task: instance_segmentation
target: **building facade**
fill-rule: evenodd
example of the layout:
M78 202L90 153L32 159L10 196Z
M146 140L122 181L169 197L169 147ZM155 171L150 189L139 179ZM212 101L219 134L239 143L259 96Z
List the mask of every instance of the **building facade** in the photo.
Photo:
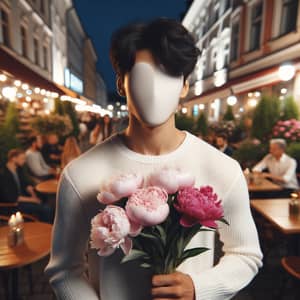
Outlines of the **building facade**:
M102 77L99 73L97 73L96 84L96 100L95 102L99 105L105 108L107 107L108 102L107 91L105 83Z
M190 113L197 114L198 109L205 109L211 120L217 120L225 109L228 103L234 106L235 114L240 114L256 105L262 94L270 94L280 97L291 94L300 104L300 9L299 0L250 0L246 1L238 0L220 0L200 1L194 0L183 21L183 25L194 35L201 53L194 72L191 77L190 82L191 88L190 93L184 104ZM232 97L237 97L237 102Z
M16 0L0 0L0 48L12 56L17 60L45 78L51 80L52 76L52 39L53 35L51 25L50 0L38 0L34 1Z
M96 100L97 78L97 73L96 69L97 57L94 47L90 38L86 38L84 42L84 63L83 67L84 79L84 96L95 101Z
M69 88L75 92L82 95L84 91L84 44L87 37L76 11L74 7L72 7L67 10L66 16L67 32L67 67L65 70L64 80L66 88Z
M52 30L53 34L52 43L52 52L53 54L52 59L53 81L58 84L64 86L64 78L65 70L67 67L67 35L66 14L68 10L72 5L72 0L52 0L51 11Z
M64 100L87 105L81 109L92 109L102 113L99 106L92 106L102 92L101 101L105 101L106 91L104 81L100 80L96 70L97 56L91 40L85 32L71 0L0 0L0 99L16 102L20 109L24 108L33 115L38 112L49 113L53 108L54 99L62 95ZM99 91L100 87L104 91Z

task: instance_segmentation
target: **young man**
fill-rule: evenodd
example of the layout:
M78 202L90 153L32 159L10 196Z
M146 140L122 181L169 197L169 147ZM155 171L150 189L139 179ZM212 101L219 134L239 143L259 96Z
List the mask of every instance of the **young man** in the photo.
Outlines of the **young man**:
M174 116L180 97L184 97L188 91L187 78L195 66L199 53L191 36L180 23L165 19L159 19L147 24L130 25L120 30L113 36L111 50L111 59L117 74L117 86L120 94L126 96L129 113L129 125L123 133L115 135L103 143L98 145L65 168L60 184L51 256L46 272L58 298L70 300L80 299L127 300L173 299L190 300L204 300L229 299L252 280L261 265L262 256L259 245L255 226L250 212L247 186L242 172L237 162L226 156L216 149L190 134L175 128ZM185 262L178 268L178 272L167 275L154 275L138 266L137 262L121 264L122 255L121 250L108 257L98 257L95 251L90 249L88 245L91 219L98 211L100 206L96 199L100 184L115 174L135 172L146 176L155 170L165 166L178 167L195 175L197 186L210 184L214 188L223 202L226 218L231 226L220 225L219 232L224 245L224 256L217 265L213 266L214 234L210 232L202 232L193 239L193 244L210 248L211 250ZM85 254L88 250L89 278L85 277Z
M271 139L269 146L269 153L258 163L254 166L253 171L254 172L260 173L260 176L270 179L282 186L283 190L271 194L277 197L289 197L291 192L298 189L299 187L296 175L296 170L297 164L296 160L289 156L285 153L286 147L286 143L284 139ZM262 172L267 169L269 172Z
M233 152L233 150L228 144L228 138L226 134L224 133L219 133L217 134L216 135L216 144L217 148L225 154L229 156L232 156Z
M53 221L54 214L53 210L49 207L41 203L41 200L37 196L34 190L33 184L30 180L23 168L25 161L25 154L23 150L19 149L11 149L8 154L8 161L5 167L1 170L0 177L0 198L1 202L18 203L17 209L24 213L36 215L40 220L45 222L52 223Z
M46 143L43 144L41 148L41 152L46 163L51 166L59 166L61 162L61 156L62 150L60 145L59 144L59 140L57 134L49 134L47 137Z
M28 150L26 152L26 162L28 167L30 171L34 177L40 180L46 180L54 177L55 173L56 174L54 169L49 166L45 161L40 151L42 147L42 143L41 138L40 136L34 136L29 140L30 146Z

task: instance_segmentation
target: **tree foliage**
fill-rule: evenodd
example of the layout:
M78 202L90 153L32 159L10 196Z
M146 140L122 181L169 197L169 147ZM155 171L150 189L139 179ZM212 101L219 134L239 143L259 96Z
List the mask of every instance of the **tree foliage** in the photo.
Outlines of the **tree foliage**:
M252 132L252 136L262 141L267 141L270 137L273 127L280 117L280 104L278 99L273 97L263 96L262 98L256 107L254 111L253 118Z
M223 120L226 121L234 121L235 119L232 108L232 106L228 105L227 104L227 108L225 113L223 117Z
M289 96L284 99L283 109L281 119L283 120L298 119L299 117L299 110L297 105L292 96Z

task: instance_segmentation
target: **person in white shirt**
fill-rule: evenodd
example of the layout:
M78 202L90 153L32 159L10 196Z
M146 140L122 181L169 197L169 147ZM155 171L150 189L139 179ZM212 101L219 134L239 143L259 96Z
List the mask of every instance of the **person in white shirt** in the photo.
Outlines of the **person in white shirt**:
M253 167L252 171L260 173L262 177L270 179L283 187L283 192L278 192L275 194L279 197L288 196L293 191L299 188L297 179L296 174L296 170L297 164L296 160L289 156L285 153L286 149L286 143L284 139L271 139L269 146L269 153L259 162ZM262 172L267 168L268 172Z
M247 185L242 170L237 162L208 144L187 132L179 130L175 127L175 113L181 97L185 97L188 92L188 77L194 69L199 53L192 35L178 22L167 19L158 19L151 22L126 26L115 33L112 40L111 59L117 74L117 86L120 94L126 96L129 113L129 124L125 131L114 135L71 162L63 171L59 187L50 261L45 271L58 299L69 300L165 300L169 299L186 300L221 300L230 299L251 281L262 265L262 255L254 222L251 213ZM134 172L147 176L162 167L177 167L194 175L196 179L196 186L211 185L222 200L224 209L224 216L230 225L220 224L219 229L220 238L224 245L223 250L224 254L218 264L214 265L214 233L207 231L198 233L190 242L196 247L206 247L210 250L181 264L175 273L164 275L151 274L151 270L142 269L136 261L120 264L123 254L119 249L109 257L99 257L94 249L90 249L89 242L91 220L98 212L101 206L96 197L102 183L116 174ZM89 269L87 278L86 271L87 264ZM84 260L87 252L88 263Z
M49 166L45 161L40 151L40 150L42 146L41 137L37 136L35 136L30 139L30 146L26 152L26 163L32 176L40 180L45 180L51 178L53 178L56 173L54 169Z

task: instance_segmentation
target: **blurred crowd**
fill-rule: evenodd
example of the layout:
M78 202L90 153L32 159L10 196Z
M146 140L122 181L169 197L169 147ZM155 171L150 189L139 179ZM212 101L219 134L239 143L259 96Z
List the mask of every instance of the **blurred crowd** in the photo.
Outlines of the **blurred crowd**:
M6 165L1 168L0 175L0 195L1 213L8 214L17 210L27 214L35 216L42 221L52 223L54 216L54 206L49 204L46 197L35 189L36 185L47 180L57 180L65 166L71 161L98 143L102 142L111 135L127 127L127 119L116 119L110 118L107 114L103 117L90 113L85 113L80 116L79 123L79 135L62 138L57 134L51 133L46 136L36 135L29 137L25 146L23 149L19 148L12 149L8 152Z

